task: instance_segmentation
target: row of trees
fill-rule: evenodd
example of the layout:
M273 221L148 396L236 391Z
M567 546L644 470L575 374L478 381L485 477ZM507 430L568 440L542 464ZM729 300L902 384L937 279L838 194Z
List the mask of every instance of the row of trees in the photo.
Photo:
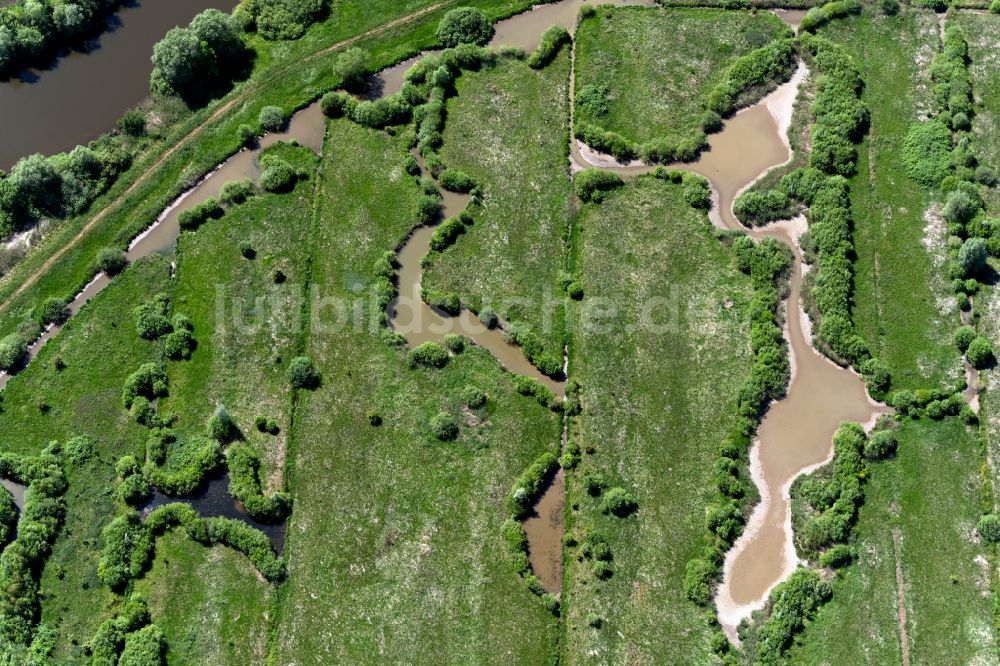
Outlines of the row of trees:
M122 0L21 0L0 10L0 78L6 77L23 67L40 64L59 49L79 40L102 25L104 18L122 4Z

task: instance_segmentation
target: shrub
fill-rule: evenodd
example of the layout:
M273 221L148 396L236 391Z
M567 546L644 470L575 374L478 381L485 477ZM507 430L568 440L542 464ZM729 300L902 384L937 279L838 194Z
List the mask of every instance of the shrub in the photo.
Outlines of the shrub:
M277 106L266 106L261 109L258 118L261 129L267 132L277 132L284 129L288 121L288 119L283 109Z
M819 563L820 567L839 568L845 566L850 563L852 556L850 547L845 544L836 544L824 552L819 559Z
M264 190L269 192L280 193L291 191L293 189L297 179L296 173L289 163L279 158L268 156L261 162L265 167L261 177L261 185Z
M546 65L555 57L562 45L570 43L571 39L569 32L563 26L553 25L548 28L543 32L540 44L536 49L529 57L527 61L528 66L538 70Z
M581 87L576 94L576 103L588 113L595 116L602 116L607 114L609 110L608 103L608 97L610 93L608 86L604 84L588 84Z
M290 384L293 389L314 389L318 387L321 377L319 373L316 369L311 359L302 355L291 360L286 372L286 376Z
M333 70L340 79L342 87L351 90L357 90L363 86L367 72L368 53L359 47L351 47L340 53L334 63Z
M161 295L154 300L138 306L134 310L136 330L140 337L147 340L155 340L170 332L172 328L171 324L165 315L167 304L166 297Z
M241 145L245 147L252 147L256 142L257 138L257 134L251 126L247 124L240 124L237 130L237 136Z
M207 433L209 437L221 443L225 443L229 441L238 434L238 430L224 405L219 403L207 423Z
M440 252L454 243L458 236L465 232L465 225L457 218L449 218L435 229L429 244L431 250Z
M975 177L978 182L987 187L992 187L996 185L998 181L998 177L996 172L991 166L985 165L978 165L975 170Z
M149 400L165 396L167 392L168 380L164 371L157 365L153 363L147 363L142 365L126 379L123 390L122 400L126 409L130 409L135 398L141 396Z
M429 419L429 429L432 435L436 438L443 441L450 441L456 439L459 433L459 427L455 418L446 412L440 412Z
M684 591L689 600L700 605L707 606L711 600L713 582L718 572L717 566L708 561L698 557L688 561L685 568Z
M160 666L163 662L163 658L166 648L166 641L162 631L153 623L136 631L127 634L124 641L124 647L118 662L119 666Z
M944 219L951 223L964 224L973 218L977 211L978 205L971 199L967 193L961 190L955 190L949 194L942 212Z
M482 390L477 387L469 385L462 390L461 397L462 402L471 409L478 409L484 407L487 401L487 396Z
M831 595L831 588L829 583L821 579L818 573L809 569L799 568L793 572L789 578L774 589L771 594L773 605L771 613L761 625L757 633L758 661L765 664L779 663L785 650L791 642L794 635L804 627L806 623L814 617L816 611Z
M792 39L780 39L738 58L729 69L726 78L710 91L706 105L707 109L724 117L729 115L737 109L741 101L741 96L751 88L773 84L787 79L794 65L796 53ZM680 158L686 161L696 155Z
M864 456L870 460L880 460L891 456L895 453L898 443L895 433L891 430L879 430L872 433L864 446Z
M496 328L499 322L499 318L492 308L488 307L483 307L478 314L478 319L486 328L491 329Z
M555 395L546 387L533 378L519 375L515 375L513 380L515 390L521 395L534 397L538 402L544 406L551 406L555 403L556 399Z
M391 96L372 101L362 101L351 105L349 109L350 117L353 121L363 126L380 129L386 127L399 124L407 120L411 110L409 105L399 96Z
M23 361L27 354L27 346L21 338L16 334L11 334L0 340L0 370L9 371L15 368Z
M447 168L439 174L438 180L444 189L452 192L467 193L471 191L476 185L475 181L465 173L453 168Z
M970 238L963 243L959 251L957 259L959 268L965 277L973 276L979 274L986 266L988 256L986 242L981 238Z
M885 15L894 15L898 13L900 5L899 4L899 0L879 0L879 7Z
M357 100L349 94L342 92L331 92L323 95L320 102L322 111L328 118L337 118L346 115L351 115L354 109L357 104Z
M430 224L436 221L441 211L441 206L440 199L434 196L425 195L420 197L417 204L417 219L419 223L425 225Z
M55 325L62 325L69 319L70 313L68 305L61 299L51 297L45 301L39 309L38 318L39 322L42 326Z
M164 350L167 357L173 360L189 359L196 345L196 342L191 332L187 328L174 331L166 336L165 341Z
M628 516L639 507L633 495L623 488L619 487L608 489L603 495L600 508L603 513L610 513L620 517Z
M148 498L150 494L150 488L148 483L144 477L140 474L131 474L123 479L118 485L116 492L118 499L127 504L133 506L137 506L143 504Z
M966 351L966 357L973 366L978 369L982 369L988 367L994 360L994 353L991 344L988 339L982 336L976 336L970 343Z
M232 205L242 203L252 196L257 193L257 188L251 180L247 179L227 181L220 190L219 200L226 205Z
M988 543L1000 543L1000 517L994 514L986 514L978 522L976 528L981 537Z
M444 338L444 344L447 349L453 353L457 354L462 353L465 349L465 339L462 335L446 334Z
M490 21L480 10L469 7L459 7L448 12L441 21L437 30L437 38L445 47L453 47L465 43L484 45L493 37L494 30Z
M742 222L753 225L765 223L789 217L793 210L792 203L783 191L777 190L769 190L765 192L750 190L738 196L733 206L733 212Z
M596 169L586 169L574 175L574 191L583 202L600 202L603 198L605 192L623 184L621 177L614 173Z
M975 330L968 326L962 326L954 333L954 341L959 350L964 353L968 348L971 343L976 337Z
M124 251L118 249L106 247L100 250L96 257L96 263L98 270L112 277L124 270L128 263Z
M260 460L255 451L246 444L237 443L230 446L226 452L227 466L230 474L229 491L233 498L242 504L249 515L260 522L271 523L283 520L291 510L291 497L286 493L276 493L270 496L265 496L262 491L259 475Z
M708 181L704 178L699 176L690 175L685 177L682 190L684 198L689 205L695 208L702 209L709 209L711 205L711 194Z
M427 341L409 351L407 359L409 365L414 368L420 366L431 368L439 368L443 367L448 363L449 357L448 351L438 343Z
M903 145L903 161L908 175L917 182L927 187L937 187L949 172L949 155L951 148L951 132L943 123L935 119L911 125Z
M536 501L541 495L549 476L554 472L558 465L557 457L552 452L543 452L521 475L508 494L505 499L505 508L514 519L521 519L529 514Z

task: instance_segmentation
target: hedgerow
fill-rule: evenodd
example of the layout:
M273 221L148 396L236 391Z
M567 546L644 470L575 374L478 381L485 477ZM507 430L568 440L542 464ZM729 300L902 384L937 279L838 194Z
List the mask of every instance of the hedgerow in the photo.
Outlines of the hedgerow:
M804 32L815 32L818 28L832 20L860 13L862 8L861 0L837 0L825 4L820 7L814 7L809 10L801 22L800 30Z
M600 202L606 192L623 184L621 177L614 173L594 168L589 168L575 174L573 180L575 193L584 202Z
M771 593L766 619L754 628L756 636L755 646L756 652L753 664L778 664L783 662L784 653L794 637L815 614L818 608L831 597L832 591L830 583L822 579L817 572L806 568L799 568L785 581L778 585Z
M543 32L540 44L528 58L527 61L528 66L535 69L539 69L544 67L555 57L562 45L570 43L572 39L567 29L561 26L553 25L548 28Z
M68 486L61 468L61 446L53 442L38 457L26 457L0 453L0 475L26 485L23 508L17 524L17 534L0 555L0 637L14 644L29 645L40 614L40 590L39 579L46 560L65 518L65 502L63 496Z
M287 517L291 510L292 500L288 493L280 492L267 496L262 492L259 474L260 460L255 451L246 444L236 443L229 446L226 451L226 461L229 472L229 493L244 506L247 513L256 520L266 523L278 522Z

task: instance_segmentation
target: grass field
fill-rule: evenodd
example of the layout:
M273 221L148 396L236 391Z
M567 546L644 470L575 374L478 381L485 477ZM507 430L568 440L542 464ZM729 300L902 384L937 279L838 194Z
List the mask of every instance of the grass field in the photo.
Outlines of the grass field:
M506 558L499 529L505 515L500 502L516 478L539 453L559 446L559 418L513 391L510 378L486 352L472 347L442 370L408 370L401 350L386 347L363 314L359 326L309 336L306 350L324 375L322 388L302 397L292 431L288 465L297 504L288 528L289 581L281 591L280 626L274 653L278 663L379 663L405 661L432 653L437 663L550 663L556 650L556 620L523 585ZM364 300L371 275L364 269L406 234L413 223L418 190L402 169L406 147L402 140L340 121L332 123L324 162L317 228L312 236L313 282L325 296ZM490 397L487 418L479 423L460 412L459 390L468 383L479 386ZM457 442L439 442L427 434L427 419L443 409L461 418L463 425ZM365 413L374 410L384 418L380 428L371 427Z
M736 270L728 250L714 237L705 214L687 206L678 186L650 178L641 178L612 193L602 205L585 205L577 219L577 257L589 303L616 308L620 315L607 318L605 330L580 328L575 336L570 375L582 383L584 412L578 419L580 444L595 447L593 456L584 456L581 472L598 471L613 485L621 484L634 492L639 504L638 514L625 520L603 516L580 485L571 483L567 502L578 539L588 526L605 533L612 546L614 574L609 581L595 580L589 561L577 561L577 552L569 549L564 587L569 606L566 628L566 663L671 663L681 655L686 663L713 663L708 630L697 607L685 599L682 587L685 562L706 546L705 507L713 489L711 474L718 444L731 427L736 391L749 364L748 327L744 311L750 295L749 280ZM668 299L655 312L655 322L669 324L663 332L631 328L654 298ZM589 612L600 616L604 625L596 631L585 622Z
M854 317L858 330L892 373L894 388L915 388L954 383L962 374L958 353L950 340L958 318L956 303L943 269L946 235L931 193L907 177L902 163L902 144L910 125L930 112L933 98L928 70L939 40L936 15L928 11L908 10L892 17L869 13L828 24L820 33L847 46L861 70L865 88L862 98L871 111L871 127L858 152L857 175L851 179L852 211L856 252Z
M274 593L272 585L262 580L244 556L221 546L207 548L175 530L158 539L154 563L149 572L135 584L134 590L147 601L152 619L163 631L169 647L166 661L169 666L197 663L222 664L259 664L264 663L270 600Z
M581 23L576 34L576 119L620 134L631 141L640 143L662 136L676 142L687 137L699 127L700 117L709 91L724 78L727 69L738 57L766 44L784 31L784 24L771 12L755 13L706 9L664 9L640 7L625 7L600 10L596 16ZM605 89L606 113L599 113L600 105L583 104L588 87Z
M899 450L896 459L876 464L865 488L865 502L860 512L854 546L858 560L835 580L833 599L822 608L789 657L793 664L901 664L902 654L897 614L898 600L893 532L899 535L910 664L970 663L983 664L997 663L996 639L991 620L988 567L982 546L975 539L972 531L980 514L980 465L982 450L973 433L954 418L941 422L926 420L905 422L899 430Z
M171 294L173 311L190 316L198 345L190 360L170 363L171 396L161 402L161 411L177 413L179 430L200 433L218 403L224 404L246 439L259 451L266 475L274 489L280 489L282 461L290 418L290 403L285 368L296 352L302 325L300 318L308 248L301 242L310 230L318 160L308 149L280 143L273 152L311 175L309 180L299 182L291 194L262 194L230 209L223 219L206 223L195 232L181 234L177 254L177 279ZM252 425L256 415L275 419L282 431L276 436L261 433ZM257 255L251 260L240 255L239 243L249 243ZM279 285L272 278L275 270L281 270L287 280Z
M474 209L476 224L453 245L434 260L425 273L424 284L431 288L454 292L478 307L486 301L504 318L526 324L542 336L547 351L560 357L564 338L564 311L562 290L558 282L572 197L567 153L569 49L565 49L547 68L537 72L519 60L501 59L496 67L464 74L457 85L458 95L449 102L442 154L445 164L468 173L485 187L481 208ZM525 306L504 307L512 298L527 299Z

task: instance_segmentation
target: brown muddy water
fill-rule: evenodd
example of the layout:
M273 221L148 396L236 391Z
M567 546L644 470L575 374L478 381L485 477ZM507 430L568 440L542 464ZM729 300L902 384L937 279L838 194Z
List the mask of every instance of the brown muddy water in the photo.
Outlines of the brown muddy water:
M563 471L560 467L553 477L545 491L536 504L532 513L522 522L529 546L528 556L532 571L547 592L558 595L562 585L562 539L564 531L565 480Z
M773 404L764 417L751 450L751 475L761 495L744 531L725 559L723 582L715 597L720 621L730 639L736 641L736 627L756 609L763 607L771 590L800 564L792 539L789 490L794 479L829 461L832 455L832 438L841 421L849 420L871 425L878 414L887 411L869 398L862 381L853 371L837 366L814 349L811 343L810 323L801 306L803 263L797 237L806 229L804 218L772 224L759 229L745 229L731 211L736 196L769 170L790 160L791 154L786 138L795 96L807 70L801 65L792 80L776 89L762 101L730 118L721 132L709 137L710 149L695 162L668 166L692 171L708 178L713 188L712 222L721 228L744 230L754 239L775 238L793 249L795 257L785 309L785 333L789 343L792 375L786 398ZM621 165L572 141L571 158L575 169L598 166L626 175L652 172L652 166L639 164Z
M0 145L0 169L8 169L21 157L34 153L51 154L69 150L94 138L113 127L120 115L147 97L153 45L173 27L187 25L195 15L208 7L230 12L238 0L136 0L128 3L109 18L107 30L81 45L59 56L47 68L26 70L10 80L0 83L0 125L6 129Z

